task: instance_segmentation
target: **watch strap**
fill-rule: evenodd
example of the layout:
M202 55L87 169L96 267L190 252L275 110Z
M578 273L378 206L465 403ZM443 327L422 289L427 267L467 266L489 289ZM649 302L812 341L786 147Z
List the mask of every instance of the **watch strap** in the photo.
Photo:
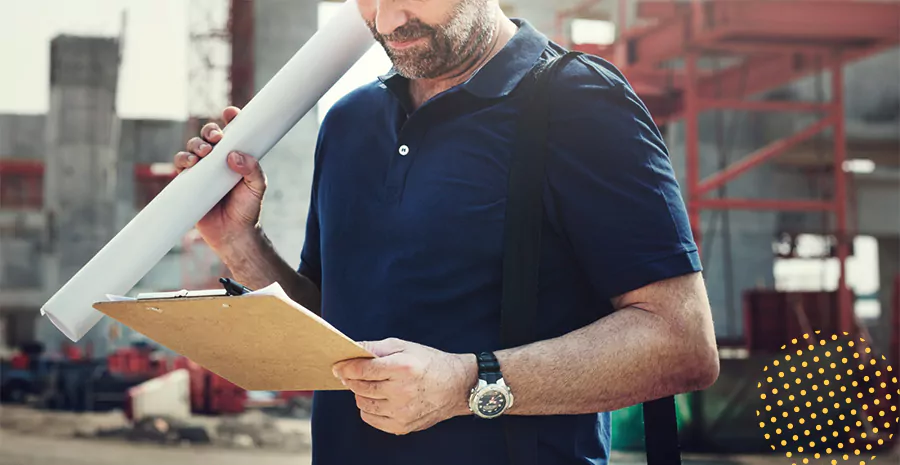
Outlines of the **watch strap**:
M502 375L499 362L494 354L490 352L483 352L478 354L477 353L478 369L478 377L489 384L493 384L502 379Z

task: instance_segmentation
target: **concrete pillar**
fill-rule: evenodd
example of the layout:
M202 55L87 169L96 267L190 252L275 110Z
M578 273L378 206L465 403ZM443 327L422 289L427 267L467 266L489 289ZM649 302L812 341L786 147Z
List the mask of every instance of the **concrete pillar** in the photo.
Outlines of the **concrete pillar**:
M272 150L261 163L268 179L268 189L264 201L262 216L263 227L282 257L293 266L299 265L301 251L305 235L305 229L314 164L314 155L318 129L317 113L313 108ZM256 0L255 5L254 44L255 64L254 81L258 92L316 31L318 27L318 0Z
M60 36L51 42L51 75L50 106L46 121L45 196L44 210L50 219L51 237L50 265L47 269L46 283L48 295L56 291L104 246L116 231L117 157L119 142L119 123L115 107L120 56L118 43L115 39ZM57 348L63 336L43 318L38 333L52 351ZM94 349L102 349L102 328L106 325L100 324L82 341L82 345L99 334Z

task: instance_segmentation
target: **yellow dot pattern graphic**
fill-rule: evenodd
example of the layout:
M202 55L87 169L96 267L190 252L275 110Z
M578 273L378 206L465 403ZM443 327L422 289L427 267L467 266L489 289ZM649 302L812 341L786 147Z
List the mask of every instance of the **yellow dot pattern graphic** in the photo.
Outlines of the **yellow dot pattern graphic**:
M829 464L848 463L863 465L876 459L876 449L892 440L900 425L900 413L895 399L900 398L900 384L895 370L887 362L884 356L877 356L864 339L850 340L849 334L824 336L818 331L790 341L792 347L782 346L783 354L764 367L764 376L757 386L765 410L756 411L764 437L772 450L787 457L792 464Z

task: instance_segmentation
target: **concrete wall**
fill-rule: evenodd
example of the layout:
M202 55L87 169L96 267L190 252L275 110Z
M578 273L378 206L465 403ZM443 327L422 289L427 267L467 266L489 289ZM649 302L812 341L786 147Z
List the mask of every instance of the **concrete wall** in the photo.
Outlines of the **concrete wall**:
M0 114L0 158L37 159L41 159L45 152L44 137L45 119L44 115L22 115Z
M116 227L117 161L119 142L119 122L115 109L119 63L119 45L117 40L61 36L51 42L51 75L50 106L46 124L45 190L44 209L51 222L52 231L50 244L52 261L45 274L45 285L48 291L56 290L80 269L113 235ZM39 330L47 339L60 334L43 320Z

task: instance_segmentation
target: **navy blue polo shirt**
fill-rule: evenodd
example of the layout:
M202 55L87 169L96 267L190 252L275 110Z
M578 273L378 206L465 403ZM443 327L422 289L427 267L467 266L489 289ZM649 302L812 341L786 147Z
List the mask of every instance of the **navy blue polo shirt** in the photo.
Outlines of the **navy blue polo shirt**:
M502 254L508 168L513 154L516 122L526 95L518 84L537 62L562 50L528 24L517 20L518 32L502 50L466 83L444 92L417 109L410 107L406 78L393 74L353 91L331 108L320 129L307 231L300 270L321 288L323 318L355 340L378 340L393 336L457 354L499 349ZM610 299L653 282L701 270L683 203L664 143L649 113L621 74L606 61L585 56L562 69L553 87L545 185L545 215L539 297L540 337L558 337L612 313ZM316 392L313 409L313 462L318 465L365 463L451 465L507 464L504 419L483 420L473 416L453 418L416 434L397 436L381 432L362 422L351 392ZM538 428L538 464L605 464L608 458L611 425L608 412L583 415L534 417L528 420Z

